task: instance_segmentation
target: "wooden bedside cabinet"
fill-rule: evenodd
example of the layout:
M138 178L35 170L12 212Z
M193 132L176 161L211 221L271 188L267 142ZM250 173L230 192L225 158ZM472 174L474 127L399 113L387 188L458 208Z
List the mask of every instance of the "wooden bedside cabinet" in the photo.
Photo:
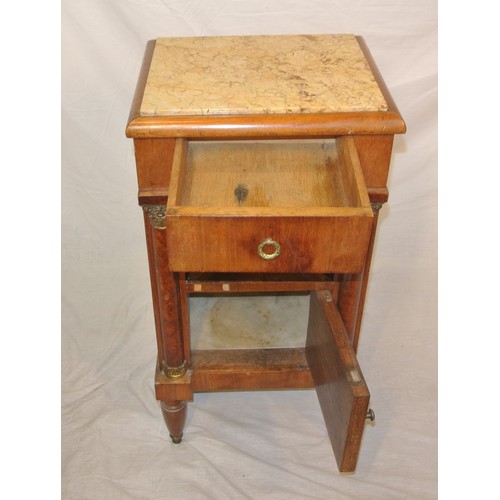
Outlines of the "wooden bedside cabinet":
M158 359L155 381L156 392L172 441L181 442L186 415L186 401L192 401L194 393L210 391L315 388L340 472L354 471L366 418L373 418L369 405L369 392L357 361L356 353L379 208L388 200L387 181L394 134L405 132L405 126L361 38L349 35L160 38L148 44L126 134L134 139L139 191L139 204L143 207L157 337ZM189 298L198 294L252 294L269 293L310 293L310 304L305 345L300 347L191 349Z

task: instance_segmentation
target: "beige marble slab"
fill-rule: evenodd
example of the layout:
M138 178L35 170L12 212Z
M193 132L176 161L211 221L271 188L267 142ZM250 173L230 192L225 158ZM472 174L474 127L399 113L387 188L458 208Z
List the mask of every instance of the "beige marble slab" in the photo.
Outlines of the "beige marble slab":
M158 38L156 45L140 111L141 116L247 114L278 113L307 113L365 111L387 111L387 105L354 35L282 35L278 36L241 36L178 38Z

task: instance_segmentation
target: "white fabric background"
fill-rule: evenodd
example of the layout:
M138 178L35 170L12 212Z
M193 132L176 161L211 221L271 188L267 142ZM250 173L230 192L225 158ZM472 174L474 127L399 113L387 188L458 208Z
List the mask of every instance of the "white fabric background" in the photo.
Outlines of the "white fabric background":
M437 165L437 16L435 0L385 2L378 0L327 1L257 0L212 0L201 2L190 0L65 0L62 4L62 486L64 499L425 499L437 497ZM160 36L283 34L290 33L352 33L363 36L407 124L408 134L396 137L389 184L390 202L382 208L358 356L372 395L377 424L366 428L356 475L339 475L314 391L199 394L190 406L184 441L179 447L170 443L154 394L155 339L142 216L135 197L137 191L132 141L125 138L124 132L146 42Z

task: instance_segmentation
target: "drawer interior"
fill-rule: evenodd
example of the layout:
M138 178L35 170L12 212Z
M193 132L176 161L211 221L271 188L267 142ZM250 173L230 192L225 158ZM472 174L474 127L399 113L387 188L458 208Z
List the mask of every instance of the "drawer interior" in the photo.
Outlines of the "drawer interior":
M366 207L369 203L360 170L353 167L351 153L345 152L337 139L320 140L244 141L190 141L185 146L185 157L179 175L175 206L210 207L245 208L279 208Z

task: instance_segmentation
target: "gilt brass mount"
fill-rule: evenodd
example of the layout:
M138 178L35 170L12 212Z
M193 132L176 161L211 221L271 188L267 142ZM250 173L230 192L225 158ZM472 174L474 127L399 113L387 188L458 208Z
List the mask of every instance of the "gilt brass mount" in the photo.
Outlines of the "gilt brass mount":
M185 375L187 371L187 364L184 360L183 364L177 367L170 367L165 364L163 366L163 372L166 377L171 380L179 379Z
M159 204L157 205L144 205L143 208L147 214L154 228L159 229L166 229L166 204Z

